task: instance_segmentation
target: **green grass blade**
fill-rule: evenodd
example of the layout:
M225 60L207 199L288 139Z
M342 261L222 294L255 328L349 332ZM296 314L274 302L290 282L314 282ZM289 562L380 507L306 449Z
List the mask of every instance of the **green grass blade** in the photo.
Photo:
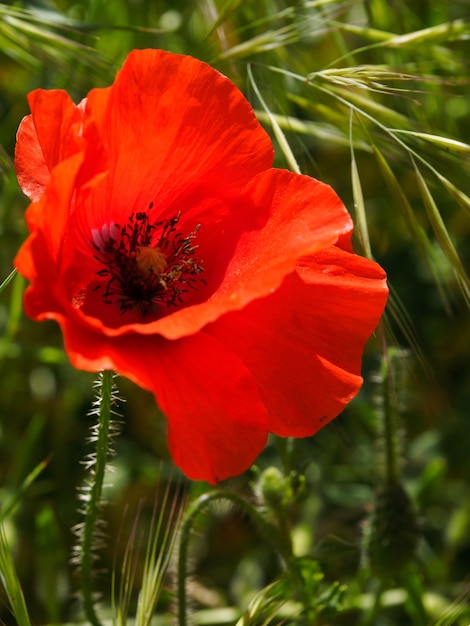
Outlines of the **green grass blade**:
M458 279L464 298L470 308L470 282L457 251L448 232L441 215L427 184L422 175L415 162L413 162L419 189L426 209L428 217L436 237L440 245L450 262Z
M441 174L439 172L435 171L436 176L448 192L465 212L470 216L470 197L466 195L463 191L456 187L454 184Z
M23 482L21 486L3 505L0 510L0 524L9 516L22 497L42 471L47 467L50 459L48 458L38 464L28 475Z
M435 378L434 373L425 356L422 348L418 340L416 331L414 327L413 321L409 313L394 287L394 284L389 279L388 284L390 292L389 298L387 304L387 310L385 316L385 322L387 330L387 334L391 336L395 344L399 345L400 341L397 341L392 330L388 316L393 319L422 369L430 381L434 381Z
M0 285L0 294L2 293L14 278L17 274L17 270L13 269L8 276L4 279Z
M447 282L443 270L441 259L436 259L434 248L425 231L416 216L415 212L411 206L407 196L400 185L389 164L382 153L377 146L373 145L372 148L381 172L387 186L392 196L397 204L401 209L407 224L412 239L420 253L420 257L426 265L430 273L439 292L442 301L447 311L451 309L443 286Z
M441 24L398 36L392 38L387 41L387 46L396 48L398 47L413 46L432 43L443 42L447 43L451 41L466 39L470 33L470 23L462 18L451 22Z
M158 502L158 493L155 501L154 508L145 558L142 584L138 599L136 619L136 626L150 626L163 587L163 583L172 557L184 508L181 504L178 489L175 494L171 494L171 484L168 483L161 502Z
M335 144L340 146L349 147L351 142L338 126L323 122L315 122L310 120L306 120L296 117L271 113L268 115L265 111L255 110L256 115L259 121L272 127L272 120L274 120L282 130L306 136L314 137L320 141ZM356 138L352 138L354 148L366 152L370 152L370 147L367 143Z
M367 258L372 259L372 253L368 229L364 198L358 169L354 154L353 144L351 139L351 176L353 196L356 220L356 227L361 243L362 247ZM351 116L351 136L352 138L352 114Z
M374 115L384 123L393 126L402 126L406 128L410 126L412 122L405 116L392 108L381 103L372 98L366 93L360 93L350 85L344 86L336 84L337 81L332 82L329 76L325 77L322 73L318 73L317 75L320 80L327 83L325 88L330 92L330 95L336 95L341 98L346 103L347 101L349 108L352 103L361 113L368 112L370 116ZM377 123L376 119L372 118L375 123Z
M17 626L31 626L31 622L28 613L23 592L20 585L11 553L9 547L5 531L3 526L0 522L0 578L8 599L12 613L16 621Z
M269 119L275 137L278 142L288 166L292 171L299 174L301 173L300 168L287 140L276 119L269 109L254 79L250 66L248 66L248 74L249 80L257 96Z
M138 524L140 517L142 501L140 503L136 514L127 540L122 562L120 565L120 571L118 577L116 552L112 570L111 581L111 604L112 622L113 626L126 626L132 595L132 590L134 585L138 563L138 555L141 545L140 536L138 533ZM122 528L127 512L127 506L122 519L122 525L120 529L115 544L120 545L122 534ZM120 577L119 587L117 590L117 581Z
M405 134L424 140L443 148L447 152L458 154L470 154L470 145L468 144L448 137L421 132L398 129L393 129L393 133Z
M401 208L412 239L417 245L420 255L432 276L446 310L450 310L448 299L442 287L445 279L440 272L440 264L434 261L434 251L431 243L426 233L419 223L406 195L394 174L389 164L377 146L373 145L373 151L386 185L397 205ZM432 376L421 348L418 342L411 318L392 285L390 285L390 297L388 303L388 312L397 324L424 371L428 371L428 376Z

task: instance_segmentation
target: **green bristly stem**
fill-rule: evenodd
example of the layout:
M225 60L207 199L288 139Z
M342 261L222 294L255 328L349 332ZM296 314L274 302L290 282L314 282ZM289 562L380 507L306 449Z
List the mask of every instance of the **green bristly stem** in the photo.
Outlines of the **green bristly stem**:
M249 515L258 526L262 536L267 539L275 551L279 554L286 565L292 561L291 545L284 540L277 528L265 520L263 516L248 502L236 493L221 491L215 491L200 497L191 504L182 525L178 559L177 595L178 599L178 626L187 626L187 609L186 586L189 541L191 536L191 531L196 518L210 502L218 500L228 500L234 503L240 510Z
M383 423L385 443L386 471L386 482L389 484L399 484L401 480L400 472L397 435L397 430L396 399L395 397L396 389L394 377L394 369L391 360L391 356L389 352L384 350L383 373L383 395L384 399L383 416Z
M93 595L93 546L100 506L104 478L108 455L110 433L113 381L113 371L105 371L100 374L100 384L98 424L96 434L96 460L89 483L89 497L86 503L84 526L81 541L81 551L80 556L82 591L85 615L90 623L94 626L101 626L94 604Z

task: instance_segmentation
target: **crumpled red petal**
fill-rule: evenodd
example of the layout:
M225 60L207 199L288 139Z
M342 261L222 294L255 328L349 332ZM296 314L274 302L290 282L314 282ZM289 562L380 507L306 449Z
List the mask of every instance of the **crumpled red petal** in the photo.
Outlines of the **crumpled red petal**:
M158 337L127 336L110 339L105 336L91 333L66 319L61 319L68 355L75 366L85 370L113 369L154 393L158 404L168 420L168 444L174 461L189 478L204 480L213 484L221 480L241 473L251 465L265 446L268 433L267 413L250 372L239 358L213 337L203 332L175 342Z
M74 183L82 164L82 155L78 153L68 159L59 163L50 174L51 182L38 201L31 204L26 211L26 220L31 233L17 254L14 263L19 272L31 281L26 291L24 304L27 314L36 319L43 319L47 317L53 317L52 312L67 312L72 306L67 287L64 283L63 269L66 265L74 244L66 238L69 209L74 191Z
M209 297L191 306L183 307L154 321L142 323L127 323L123 318L120 325L111 324L97 318L90 319L89 323L110 336L135 332L147 335L159 334L169 339L175 339L193 334L228 311L241 309L253 300L265 296L277 289L287 274L294 271L299 258L329 247L339 239L349 240L352 230L352 221L343 204L331 187L309 177L297 175L285 170L271 169L256 176L239 196L229 218L220 230L211 230L209 257L201 256L208 268L204 276L209 283ZM93 201L94 213L99 213L102 203ZM74 242L80 242L80 235L73 235ZM207 222L214 218L213 214L207 214ZM200 232L204 233L204 221Z
M52 169L59 163L79 150L81 144L80 135L80 130L82 122L82 115L79 108L72 101L67 93L61 90L43 90L39 89L29 93L28 100L32 114L23 118L18 130L15 157L15 167L20 186L24 193L33 201L39 200L49 180Z
M384 308L388 293L384 272L377 264L335 247L305 260L298 269L298 273L288 276L278 290L268 297L254 301L242 310L221 317L206 330L234 351L249 368L258 384L261 396L268 410L270 432L283 436L301 437L313 434L341 412L344 407L357 393L362 385L361 364L364 345L376 327Z
M223 271L218 288L206 301L191 307L183 308L142 329L142 333L153 330L172 339L195 332L228 311L241 309L253 300L265 296L278 288L285 276L293 271L299 258L329 247L341 237L348 238L352 231L352 221L344 206L330 187L314 179L283 170L271 169L255 177L246 188L238 201L239 209L233 213L233 220L229 227L229 233L238 233L235 249L230 249L230 259L219 264ZM244 230L238 227L237 220L249 227Z
M173 204L185 205L185 211L191 211L192 196L233 197L257 173L271 166L273 158L273 148L268 136L259 124L251 108L242 94L232 82L209 66L189 56L170 54L159 49L130 52L104 102L100 90L89 94L85 115L94 119L108 157L108 205L116 218L121 211L127 217L132 210L146 210L151 201L159 208L162 215L171 214Z

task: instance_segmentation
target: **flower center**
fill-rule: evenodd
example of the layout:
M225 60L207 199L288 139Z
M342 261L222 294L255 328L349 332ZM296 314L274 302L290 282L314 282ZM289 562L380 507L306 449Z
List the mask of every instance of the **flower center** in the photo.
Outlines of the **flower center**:
M204 270L195 254L198 246L193 244L200 226L185 237L177 227L180 218L180 214L170 219L165 219L151 224L148 212L137 212L131 214L124 225L118 224L103 227L102 231L93 231L92 245L96 252L94 257L104 267L96 272L101 281L93 289L99 292L105 304L118 304L121 314L133 309L138 309L143 317L163 306L174 307L183 302L184 295L191 288L196 290L198 281L204 284L203 278L195 278ZM149 209L154 206L151 202Z

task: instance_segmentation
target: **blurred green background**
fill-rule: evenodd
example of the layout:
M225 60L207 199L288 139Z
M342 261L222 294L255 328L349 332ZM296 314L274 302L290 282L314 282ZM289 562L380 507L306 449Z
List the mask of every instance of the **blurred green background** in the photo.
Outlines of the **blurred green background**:
M66 89L77 102L93 87L110 84L127 53L134 48L152 47L192 55L209 63L238 83L276 143L276 165L295 168L331 184L347 205L359 227L355 242L358 253L366 251L368 238L374 258L387 270L392 293L385 323L387 345L393 352L400 424L399 445L404 484L417 509L420 539L416 559L416 572L431 624L469 624L465 607L470 596L470 364L469 282L465 272L469 259L470 167L470 8L466 0L346 0L286 1L282 0L60 1L0 4L0 282L11 273L14 256L25 237L24 212L28 202L18 188L12 161L16 129L27 112L26 93L37 87ZM81 461L87 453L93 376L73 369L63 354L60 332L54 323L34 323L22 314L23 280L17 275L1 292L0 311L0 509L32 619L36 624L76 619L76 577L69 563L74 524L78 523L76 491L85 477ZM321 623L365 624L368 598L376 592L379 579L368 569L361 544L375 494L383 480L383 376L378 375L383 344L372 338L364 359L364 389L342 415L314 438L295 442L271 441L254 470L230 482L229 487L248 495L261 470L271 465L306 480L290 513L291 534L298 553L316 556L328 581L348 584L345 615ZM225 623L217 607L244 608L253 592L266 586L280 570L276 560L245 515L232 506L214 507L200 521L193 546L192 567L196 582L191 592L194 609L212 609L207 624ZM183 481L191 499L209 488L205 485L185 483L173 469L165 447L165 422L149 394L119 378L122 420L106 514L109 536L116 537L127 509L125 527L130 528L140 506L142 524L150 514L158 485ZM370 624L419 624L400 595L373 615ZM124 553L126 541L111 540L100 562L110 572ZM98 578L105 604L109 601L109 575ZM0 619L14 624L4 602L0 603ZM48 462L34 481L26 478L44 460ZM162 611L171 605L171 597L163 598ZM359 175L353 188L352 171Z

